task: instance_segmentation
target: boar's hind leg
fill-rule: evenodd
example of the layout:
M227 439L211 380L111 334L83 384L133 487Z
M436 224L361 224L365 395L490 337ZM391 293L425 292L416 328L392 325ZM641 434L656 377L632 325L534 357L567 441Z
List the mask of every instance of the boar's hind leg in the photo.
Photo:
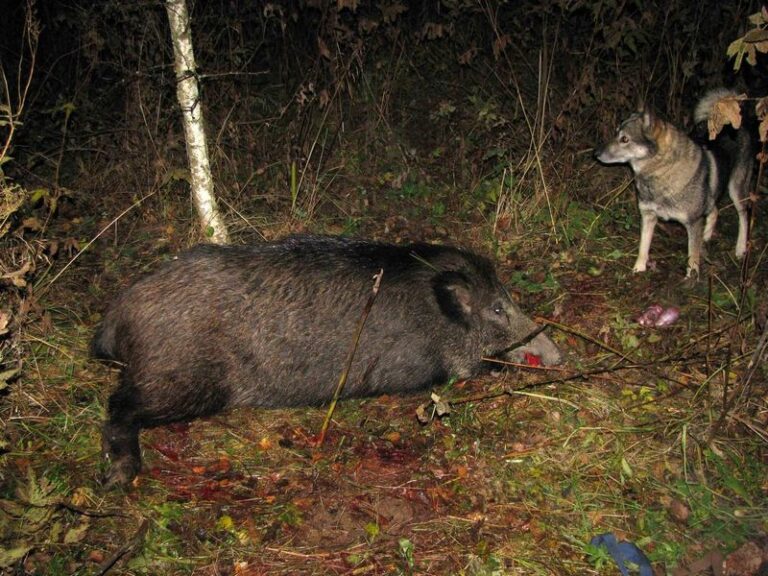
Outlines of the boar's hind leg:
M141 429L212 415L225 410L230 404L230 391L224 384L225 368L221 363L200 363L190 362L183 370L161 375L151 379L143 378L137 381L127 370L122 372L118 387L109 399L108 419L103 428L102 435L103 455L110 465L103 482L108 487L129 484L141 469L141 458L139 442L139 433Z
M112 395L109 400L108 411L109 417L102 430L102 448L103 456L107 460L109 467L102 481L107 488L129 484L141 469L141 459L139 443L139 435L140 425L137 418L135 402L137 395L133 387L126 385L125 378L120 386Z

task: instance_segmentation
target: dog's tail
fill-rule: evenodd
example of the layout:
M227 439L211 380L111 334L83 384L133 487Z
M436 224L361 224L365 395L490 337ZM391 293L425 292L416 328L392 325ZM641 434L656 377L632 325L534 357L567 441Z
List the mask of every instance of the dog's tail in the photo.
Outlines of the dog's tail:
M711 115L715 105L718 101L724 98L737 95L737 93L729 89L720 87L708 91L698 102L694 110L694 121L696 124L708 121Z

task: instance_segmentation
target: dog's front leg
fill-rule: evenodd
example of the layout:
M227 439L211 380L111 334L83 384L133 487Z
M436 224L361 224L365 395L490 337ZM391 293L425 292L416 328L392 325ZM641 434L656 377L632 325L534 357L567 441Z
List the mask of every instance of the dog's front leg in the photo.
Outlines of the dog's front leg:
M639 250L637 259L633 269L634 273L646 271L649 255L649 251L657 219L655 211L641 209L641 233Z
M703 220L700 218L695 221L690 223L685 223L688 236L688 264L686 278L690 278L693 276L698 279L699 273L702 246L703 242L704 224Z

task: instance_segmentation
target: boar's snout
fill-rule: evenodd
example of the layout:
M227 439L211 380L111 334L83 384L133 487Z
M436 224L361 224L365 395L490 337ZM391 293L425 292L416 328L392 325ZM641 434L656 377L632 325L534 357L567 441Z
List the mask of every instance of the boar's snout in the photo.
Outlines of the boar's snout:
M540 332L523 345L510 350L503 355L504 359L515 362L524 362L526 354L532 354L540 357L541 361L544 366L554 366L562 364L563 360L562 354L557 345L535 325L529 333Z

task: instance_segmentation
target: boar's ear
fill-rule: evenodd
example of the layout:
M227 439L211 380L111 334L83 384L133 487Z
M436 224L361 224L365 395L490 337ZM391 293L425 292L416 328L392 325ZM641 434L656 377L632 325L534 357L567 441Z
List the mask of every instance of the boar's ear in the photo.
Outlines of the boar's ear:
M456 271L440 272L433 280L433 287L438 304L443 313L451 320L465 326L469 325L468 319L471 314L473 305L470 284L465 275Z

